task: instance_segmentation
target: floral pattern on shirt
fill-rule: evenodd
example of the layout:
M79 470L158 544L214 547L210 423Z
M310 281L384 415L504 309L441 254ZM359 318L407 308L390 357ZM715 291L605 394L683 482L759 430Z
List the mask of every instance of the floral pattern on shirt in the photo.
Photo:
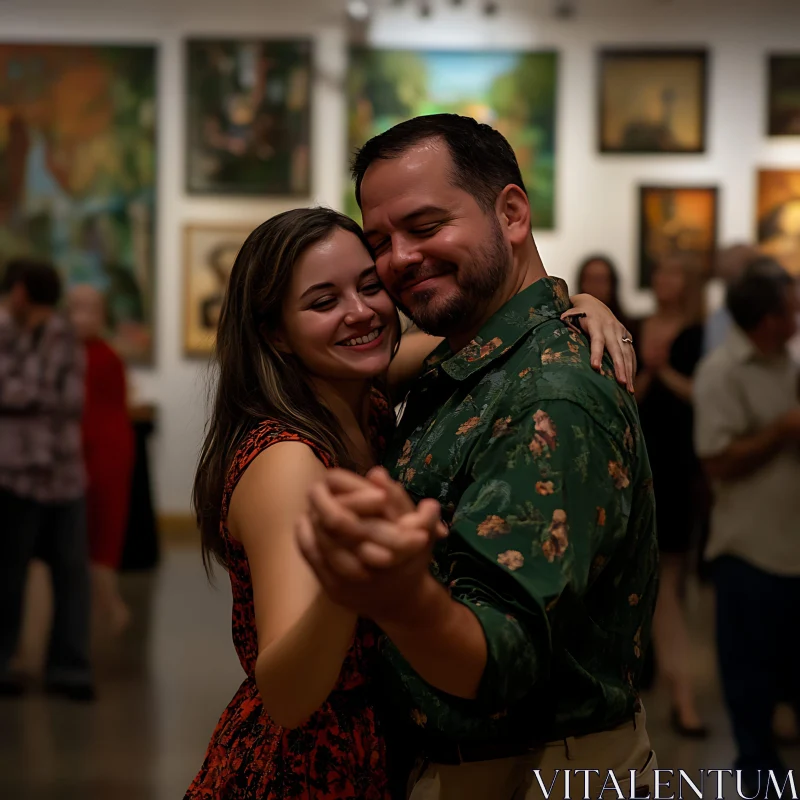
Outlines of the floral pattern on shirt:
M445 343L428 358L425 370L409 394L394 446L389 449L385 465L417 500L431 496L440 501L451 535L438 546L432 571L458 601L468 606L483 625L488 647L488 661L476 701L466 701L441 693L420 679L388 640L383 645L397 708L429 742L441 737L470 741L544 741L606 729L631 717L635 708L642 653L648 642L656 591L657 553L651 472L633 398L614 379L610 360L600 374L591 369L589 342L559 320L569 303L565 284L555 279L542 279L520 293L498 311L470 345L453 355Z

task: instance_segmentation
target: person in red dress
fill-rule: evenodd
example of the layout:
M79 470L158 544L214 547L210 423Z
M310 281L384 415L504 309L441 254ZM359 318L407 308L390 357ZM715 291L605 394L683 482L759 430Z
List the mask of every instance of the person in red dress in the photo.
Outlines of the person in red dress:
M73 324L84 343L86 356L85 401L82 427L84 455L88 478L87 495L87 521L93 588L95 619L114 633L120 633L129 622L130 613L119 591L117 575L121 559L127 525L134 455L134 435L128 413L125 368L121 359L102 337L106 322L105 302L101 293L89 285L74 286L68 296L68 311Z
M395 418L377 379L386 374L400 338L397 310L375 275L373 259L359 226L347 217L327 209L297 209L269 219L247 238L234 264L219 323L216 348L217 389L195 480L193 497L207 569L214 559L228 571L233 595L233 641L247 677L218 722L201 769L185 795L187 800L262 798L324 798L340 800L389 800L384 739L375 710L376 630L327 600L294 544L294 524L306 508L307 491L329 467L348 464L364 473L379 461ZM436 503L409 515L409 535L425 536L439 525Z

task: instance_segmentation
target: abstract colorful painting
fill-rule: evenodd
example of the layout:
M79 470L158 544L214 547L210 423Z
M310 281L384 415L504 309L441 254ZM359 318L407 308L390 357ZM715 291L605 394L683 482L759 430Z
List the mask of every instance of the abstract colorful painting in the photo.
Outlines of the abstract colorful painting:
M216 40L193 40L188 43L187 188L190 193L307 196L310 190L310 107L312 47L310 41Z
M640 256L639 270L641 287L650 287L652 271L662 260L673 257L685 258L696 264L703 277L711 277L717 242L717 189L713 187L663 187L645 186L640 188Z
M226 225L200 224L187 226L184 230L184 351L188 356L207 356L212 352L222 304L233 264L244 241L259 223L250 225Z
M769 59L768 113L768 135L773 136L800 136L800 54L792 55L773 55Z
M699 153L705 150L706 84L707 58L705 51L646 51L611 50L600 52L599 79L599 151L605 153Z
M554 229L555 181L555 129L558 56L552 52L438 52L372 49L357 47L351 49L348 82L348 156L370 138L411 117L446 112L470 116L497 129L508 139L516 154L531 202L533 228ZM348 179L345 210L356 219L360 219L351 183Z
M760 249L777 260L791 273L800 278L800 169L773 169L758 172L757 223L757 235Z
M128 359L147 362L151 356L154 289L155 151L155 48L149 47L85 46L39 44L0 44L0 260L26 254L54 261L68 285L89 282L104 291L107 300L111 343Z

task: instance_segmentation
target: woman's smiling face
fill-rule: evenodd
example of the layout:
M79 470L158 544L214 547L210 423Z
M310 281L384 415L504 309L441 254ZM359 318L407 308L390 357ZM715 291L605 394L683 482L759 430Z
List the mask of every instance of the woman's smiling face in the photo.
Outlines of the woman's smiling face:
M283 304L282 325L279 333L280 347L294 354L314 376L331 380L355 380L372 378L387 371L399 333L395 306L378 278L372 257L357 236L338 227L328 238L308 248L296 263L289 289Z

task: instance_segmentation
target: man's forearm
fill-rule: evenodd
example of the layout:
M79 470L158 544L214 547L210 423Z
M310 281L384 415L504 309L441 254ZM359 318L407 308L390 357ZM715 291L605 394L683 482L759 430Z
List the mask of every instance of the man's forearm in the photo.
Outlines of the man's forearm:
M713 479L730 481L746 477L759 469L774 458L785 444L783 427L779 420L756 434L738 439L731 444L725 452L715 457L702 459L708 475Z
M678 397L688 403L692 401L693 382L691 378L683 375L671 367L666 367L660 371L659 376L662 383Z
M476 697L487 662L487 643L481 624L476 616L464 605L451 599L446 590L432 576L428 575L419 596L414 602L415 610L402 622L376 620L407 661L424 680L438 689L458 697L472 699Z

